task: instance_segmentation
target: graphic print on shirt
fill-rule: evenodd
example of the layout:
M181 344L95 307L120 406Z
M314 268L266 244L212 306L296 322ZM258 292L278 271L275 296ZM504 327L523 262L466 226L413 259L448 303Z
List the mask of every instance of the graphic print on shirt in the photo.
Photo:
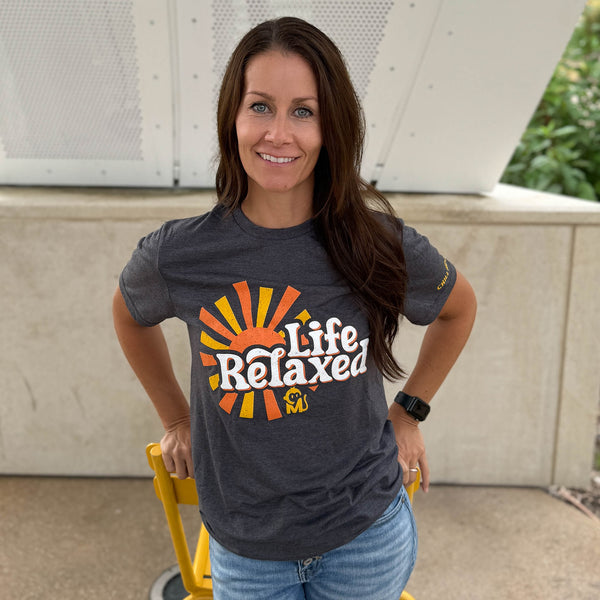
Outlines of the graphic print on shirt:
M240 399L239 418L255 418L255 401L262 399L268 421L283 417L282 406L287 415L299 415L309 410L310 396L306 390L314 392L322 384L345 381L366 373L368 337L359 341L356 327L344 325L339 318L332 316L323 324L313 319L307 309L303 308L294 316L300 292L288 285L278 302L272 302L274 288L259 287L258 305L254 312L250 289L246 280L232 284L233 292L216 300L214 309L201 308L199 318L202 328L200 341L207 350L199 353L203 366L210 369L209 383L213 391L219 390L222 394L219 406L230 415Z
M302 412L308 410L308 404L305 393L303 397L301 392L297 388L293 387L287 391L283 397L286 403L286 413L288 414Z

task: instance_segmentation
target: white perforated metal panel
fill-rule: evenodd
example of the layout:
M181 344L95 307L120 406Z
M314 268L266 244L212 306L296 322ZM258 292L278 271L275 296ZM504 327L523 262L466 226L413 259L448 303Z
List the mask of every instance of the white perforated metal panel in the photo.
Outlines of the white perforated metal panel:
M68 0L55 0L51 3L42 1L4 2L0 9L0 38L2 42L3 71L11 75L4 79L0 96L0 133L7 158L88 159L142 160L140 98L137 83L138 72L131 1L114 4L109 11L104 3L73 3Z
M346 0L342 2L321 1L257 0L213 0L210 4L191 0L178 0L177 5L177 19L179 35L178 49L181 78L181 186L214 186L214 156L216 151L215 110L220 82L228 59L239 39L253 26L268 19L287 15L303 18L317 25L335 41L345 56L353 82L360 96L364 96L369 85L371 73L376 63L387 16L394 4L393 0L370 0L366 1ZM209 35L212 61L206 62ZM206 100L210 100L211 113L207 114Z
M168 14L165 3L160 0L137 2L130 0L0 0L0 147L0 181L13 184L86 185L173 185L171 88ZM154 48L160 48L163 59L156 61Z
M439 3L436 15L428 14L428 34L420 54L412 58L418 65L407 94L387 93L393 106L391 119L386 118L391 107L377 100L393 87L383 87L376 78L369 94L373 101L365 104L373 123L389 131L386 138L376 144L378 166L364 165L365 175L376 180L380 189L427 192L482 192L491 190L501 176L559 60L585 4L585 0L549 0L524 2L520 0L445 0ZM401 54L397 60L386 50L385 57L392 65L403 62ZM415 17L427 2L413 2ZM395 28L401 25L390 20L390 25Z
M216 91L219 83L214 71L214 29L211 3L192 0L180 0L176 6L175 21L177 25L178 81L178 95L175 103L179 108L178 129L176 137L176 153L179 159L179 182L182 187L214 188L214 159L217 148L216 133Z
M204 3L182 0L177 3L180 31L190 32L180 38L179 53L182 73L181 100L181 185L213 187L214 181L213 161L216 148L214 113L219 82L227 60L236 42L253 24L284 14L305 18L325 31L339 46L347 60L350 73L364 105L367 123L367 139L361 175L388 191L480 192L490 190L500 177L520 137L569 38L586 0L465 0L326 1L250 0L213 0L210 12ZM203 102L198 102L198 86L188 75L202 68ZM198 57L206 57L210 46L212 64L200 66ZM207 111L206 95L211 94L212 111ZM195 31L189 30L188 23L195 22Z
M235 44L248 29L265 20L285 15L303 18L315 24L332 38L341 50L347 61L353 82L359 95L364 96L375 61L389 10L394 4L393 0L348 0L341 2L322 1L300 2L281 0L248 0L242 5L234 0L213 0L214 60L214 67L216 74L220 78L228 58Z
M216 99L221 76L232 49L243 34L261 20L290 14L309 20L330 35L345 55L354 84L363 100L367 122L367 138L362 175L387 191L481 192L496 184L520 137L569 38L585 0L294 0L0 0L0 184L107 185L214 187L215 129Z

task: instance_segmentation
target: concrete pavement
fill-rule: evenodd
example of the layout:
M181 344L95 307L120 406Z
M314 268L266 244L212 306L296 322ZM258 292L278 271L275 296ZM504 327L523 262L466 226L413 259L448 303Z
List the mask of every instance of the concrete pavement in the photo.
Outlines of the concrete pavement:
M0 478L0 598L8 600L145 600L152 583L165 569L176 562L161 507L153 492L151 479ZM420 539L417 566L407 588L418 600L598 600L600 596L600 527L576 509L537 489L433 486L429 494L418 493L414 500ZM184 523L193 536L200 524L194 507L184 507Z

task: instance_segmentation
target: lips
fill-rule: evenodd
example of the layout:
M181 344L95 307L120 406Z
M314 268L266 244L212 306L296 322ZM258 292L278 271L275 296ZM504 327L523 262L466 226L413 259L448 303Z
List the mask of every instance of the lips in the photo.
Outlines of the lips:
M266 161L275 164L285 164L293 162L298 157L277 157L264 153L257 153L261 158Z

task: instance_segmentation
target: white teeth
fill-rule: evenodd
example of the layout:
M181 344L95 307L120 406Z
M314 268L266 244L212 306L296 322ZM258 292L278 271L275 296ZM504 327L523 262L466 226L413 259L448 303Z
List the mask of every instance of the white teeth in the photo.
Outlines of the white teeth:
M282 163L287 163L292 162L296 158L276 157L267 154L259 153L259 154L263 159L268 161L281 164Z

